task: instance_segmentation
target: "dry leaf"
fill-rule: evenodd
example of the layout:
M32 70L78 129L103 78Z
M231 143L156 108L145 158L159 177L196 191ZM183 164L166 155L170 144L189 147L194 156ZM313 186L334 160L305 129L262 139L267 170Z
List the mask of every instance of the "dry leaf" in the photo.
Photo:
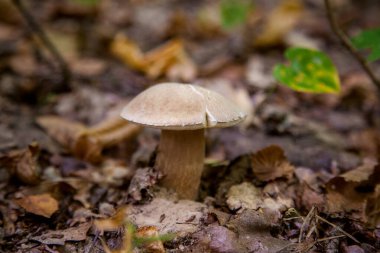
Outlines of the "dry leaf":
M31 239L38 242L49 245L64 245L66 241L81 241L86 240L88 231L91 226L91 223L84 223L76 227L73 227L62 230L59 230L49 231L39 236L32 237Z
M262 46L266 47L275 45L282 42L286 34L292 30L295 26L302 16L303 12L303 6L301 0L283 0L275 9L271 11L267 18L264 20L264 24L261 33L255 38L254 45L257 46Z
M52 138L56 139L59 143L73 153L76 157L96 164L102 160L102 149L115 145L121 142L134 137L141 131L142 127L134 124L130 124L126 121L117 117L111 117L99 123L99 124L89 128L80 123L71 121L57 116L44 116L37 118L38 124L44 128Z
M151 78L155 79L163 75L165 75L172 80L177 80L190 81L194 79L197 73L196 66L187 54L184 48L183 42L180 40L172 40L163 45L144 54L137 45L125 36L121 34L118 34L111 45L111 51L115 56L119 58L127 65L135 69L143 72Z
M27 212L46 217L46 218L50 218L58 209L58 204L57 200L53 198L50 194L46 193L45 194L35 195L31 195L15 200L15 202L27 211Z
M355 169L333 178L326 184L328 205L328 210L331 212L354 211L363 211L365 201L370 198L376 198L375 193L375 189L380 183L380 166L375 166L374 162L368 162Z
M158 239L154 241L143 245L144 251L144 252L151 253L164 253L166 252L162 242L159 238L159 235L157 227L153 226L143 226L145 227L138 228L135 235L138 238L156 238Z
M229 190L227 194L227 198L226 202L229 208L234 211L239 210L239 213L245 209L252 209L265 208L277 212L280 216L280 212L288 208L293 206L292 200L278 195L276 198L267 197L263 194L263 190L254 186L253 184L246 182L238 185L232 186Z
M66 119L56 116L52 116L42 116L37 118L37 123L54 139L64 147L70 150L74 147L78 137L82 132L86 130L86 128L83 124L76 122L70 121Z
M0 156L0 165L3 166L9 170L10 174L15 175L18 179L27 184L37 184L40 180L40 168L37 159L38 159L39 147L37 143L33 143L28 146L28 149L24 149L12 151L7 154Z
M374 196L370 198L366 201L365 211L366 219L373 227L379 227L380 225L380 185L379 183L376 187Z
M264 181L268 181L283 177L290 178L293 176L294 168L288 161L284 154L284 152L281 147L274 145L265 148L251 155L252 164L252 168L255 175L259 180Z
M125 225L126 219L126 213L127 207L125 206L120 208L119 208L115 214L112 217L104 219L98 219L94 221L94 225L96 229L103 232L106 231L116 231L120 229L121 227Z

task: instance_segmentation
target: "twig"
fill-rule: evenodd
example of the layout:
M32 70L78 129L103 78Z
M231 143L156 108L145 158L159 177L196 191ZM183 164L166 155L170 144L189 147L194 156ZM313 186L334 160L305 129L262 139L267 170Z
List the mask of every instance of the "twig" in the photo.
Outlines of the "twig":
M328 240L336 239L339 238L347 236L345 235L336 235L338 236L333 236L319 239L315 242L320 242Z
M332 223L318 215L315 215L317 219L318 219L330 225L338 230L351 239L357 243L360 244L360 242L351 235L346 232L338 226Z
M303 218L303 223L301 227L298 241L300 244L302 240L302 237L305 227L307 224L308 223L309 223L311 219L313 214L314 214L315 207L313 206L311 210L309 212L305 218L304 220Z
M35 18L31 15L25 6L22 2L22 0L12 0L13 3L19 11L32 31L36 34L41 41L48 50L57 61L62 75L62 80L61 84L65 86L69 84L71 77L71 73L67 64L59 52L49 39L46 34L42 28L37 22Z
M380 93L380 81L375 75L371 69L367 62L356 50L352 44L349 38L340 28L333 13L332 7L330 1L331 0L324 0L325 6L327 13L328 18L331 28L340 41L343 45L360 64L364 71L365 71L377 88L379 95Z

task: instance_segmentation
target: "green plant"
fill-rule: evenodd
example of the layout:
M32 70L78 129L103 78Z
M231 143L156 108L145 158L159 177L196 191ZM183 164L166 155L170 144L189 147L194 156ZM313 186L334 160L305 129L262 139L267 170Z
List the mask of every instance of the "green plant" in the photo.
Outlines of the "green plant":
M251 1L247 0L222 0L220 4L220 13L221 17L222 25L225 28L230 28L243 24L247 19L249 14L253 7Z
M291 62L288 66L281 64L277 64L273 70L273 74L276 80L294 90L302 92L319 93L336 93L340 91L340 83L337 71L334 65L327 55L322 52L316 50L304 48L293 47L287 49L284 56Z
M376 29L372 29L363 31L356 36L351 39L352 42L356 49L365 49L367 48L371 50L371 52L367 58L368 61L375 61L379 59L380 59L380 28L374 28Z

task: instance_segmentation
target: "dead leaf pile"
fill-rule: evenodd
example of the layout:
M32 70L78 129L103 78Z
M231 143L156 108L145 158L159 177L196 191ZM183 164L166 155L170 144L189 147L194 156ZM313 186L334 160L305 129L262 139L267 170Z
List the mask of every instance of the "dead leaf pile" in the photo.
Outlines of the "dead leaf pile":
M115 56L119 58L127 65L135 69L144 72L149 78L156 79L159 77L164 75L171 80L191 81L197 76L197 70L196 66L187 54L184 48L183 42L180 40L174 40L170 41L165 44L146 53L143 53L135 43L125 36L121 34L118 34L112 43L111 47L111 51Z

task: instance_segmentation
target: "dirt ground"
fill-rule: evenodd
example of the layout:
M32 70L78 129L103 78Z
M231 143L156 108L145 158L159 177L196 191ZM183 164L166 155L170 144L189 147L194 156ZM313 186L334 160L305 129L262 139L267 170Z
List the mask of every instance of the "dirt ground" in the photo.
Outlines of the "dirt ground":
M295 0L252 1L246 22L232 28L223 27L220 15L220 1L136 0L106 0L22 1L0 0L0 252L104 252L108 253L151 252L330 252L362 253L380 252L380 93L349 52L344 49L330 28L323 1ZM178 82L191 83L219 92L247 112L247 118L237 127L206 129L206 157L198 198L194 200L179 199L175 192L162 187L160 183L165 176L154 165L160 133L157 129L139 127L120 118L120 110L140 92L160 82ZM337 94L314 94L297 92L277 83L272 74L275 64L284 63L284 49L294 46L316 48L330 56L339 73L342 90ZM366 28L379 27L380 4L376 1L333 0L340 26L351 36ZM380 61L371 63L374 74L380 75Z

